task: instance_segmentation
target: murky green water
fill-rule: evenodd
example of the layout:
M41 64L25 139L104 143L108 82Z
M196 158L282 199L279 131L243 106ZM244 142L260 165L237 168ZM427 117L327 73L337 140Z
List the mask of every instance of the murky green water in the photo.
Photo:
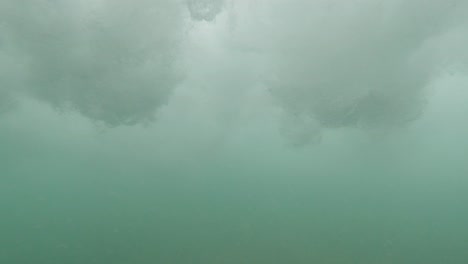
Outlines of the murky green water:
M0 263L10 264L276 264L468 264L468 147L466 51L467 9L466 1L331 1L193 0L117 1L97 0L24 2L5 0L0 2Z

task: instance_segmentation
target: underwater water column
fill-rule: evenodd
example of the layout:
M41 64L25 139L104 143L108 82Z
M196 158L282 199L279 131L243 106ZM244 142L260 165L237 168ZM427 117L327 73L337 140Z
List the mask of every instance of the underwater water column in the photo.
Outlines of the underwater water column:
M55 0L20 1L4 0L0 2L0 263L23 264L236 264L240 263L343 264L466 264L468 259L468 123L467 88L468 2L461 0L354 0L350 1L294 0Z

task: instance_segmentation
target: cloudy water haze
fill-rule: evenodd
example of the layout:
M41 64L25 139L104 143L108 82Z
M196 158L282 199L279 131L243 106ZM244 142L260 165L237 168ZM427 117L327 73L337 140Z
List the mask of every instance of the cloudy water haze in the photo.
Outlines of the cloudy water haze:
M0 0L0 264L425 264L468 264L468 0L229 0Z

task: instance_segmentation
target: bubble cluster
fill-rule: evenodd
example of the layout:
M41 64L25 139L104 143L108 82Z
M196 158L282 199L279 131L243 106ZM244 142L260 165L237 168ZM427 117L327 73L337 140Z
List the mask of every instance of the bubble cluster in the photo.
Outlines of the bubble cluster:
M156 109L165 103L171 91L180 79L180 74L175 67L176 58L178 54L178 43L182 30L181 15L182 5L170 0L153 1L139 0L130 2L124 1L51 1L41 0L32 2L4 1L0 4L1 32L5 39L1 49L7 54L15 54L16 60L22 62L21 69L15 72L19 81L9 83L16 90L22 90L27 94L59 108L71 108L94 120L101 121L109 125L132 124L151 119ZM7 67L9 62L2 61L0 67ZM18 83L23 84L20 89Z
M272 1L271 6L271 61L273 76L271 83L272 94L281 105L289 112L308 116L317 120L320 126L327 128L353 127L384 128L404 125L418 118L423 111L426 99L426 89L437 74L441 61L428 61L433 51L427 51L426 43L452 29L453 23L459 16L458 8L461 1L362 1L351 1L347 3L323 1L292 1Z
M218 14L222 11L225 4L225 0L185 0L192 19L200 21L211 21L215 19Z

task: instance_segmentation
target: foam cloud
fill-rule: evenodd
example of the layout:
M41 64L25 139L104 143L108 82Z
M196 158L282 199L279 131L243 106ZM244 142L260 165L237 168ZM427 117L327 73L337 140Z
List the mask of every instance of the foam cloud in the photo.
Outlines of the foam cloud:
M418 118L423 111L426 98L426 89L436 75L442 61L438 60L429 60L435 49L425 49L426 43L450 30L467 16L463 1L423 1L419 0L405 1L307 1L293 0L291 1L272 1L267 4L270 14L270 40L264 45L271 48L272 77L270 81L272 93L276 99L293 118L304 115L317 120L318 126L328 128L351 127L386 128L403 125ZM313 128L311 133L317 133L317 129Z
M192 19L200 21L210 21L214 20L219 13L223 10L225 4L225 0L185 0Z
M131 1L84 0L76 1L48 1L44 0L24 2L9 0L0 4L0 18L2 41L1 54L10 54L15 59L0 62L0 68L8 68L12 61L17 64L21 61L20 70L14 72L17 78L2 84L12 90L19 91L49 103L58 108L71 108L94 120L101 121L109 125L132 124L151 119L156 109L165 103L171 91L181 78L175 63L182 30L182 5L176 1L169 0L149 1L143 0Z
M156 1L140 0L129 2L121 0L38 1L28 2L7 0L0 2L0 108L8 109L15 97L27 95L61 109L72 109L93 120L113 126L125 124L131 125L151 120L159 108L165 104L186 72L177 63L182 56L188 62L189 75L226 96L232 108L242 108L242 99L236 104L228 92L234 90L252 90L261 83L269 89L275 100L286 112L282 130L286 135L296 135L295 143L319 140L321 129L347 127L386 128L404 125L418 118L422 114L427 96L427 88L447 61L452 64L468 61L463 54L466 41L467 4L463 0L440 1L409 0L360 1L244 0L233 1L223 0L160 0ZM209 22L197 24L190 41L206 48L206 52L194 55L197 51L181 44L186 38L184 29L189 13L191 20ZM185 89L194 89L195 83L184 82ZM222 112L221 105L206 112ZM202 76L203 72L214 72L210 77ZM212 42L216 43L217 50L209 48ZM219 77L220 69L227 69Z

